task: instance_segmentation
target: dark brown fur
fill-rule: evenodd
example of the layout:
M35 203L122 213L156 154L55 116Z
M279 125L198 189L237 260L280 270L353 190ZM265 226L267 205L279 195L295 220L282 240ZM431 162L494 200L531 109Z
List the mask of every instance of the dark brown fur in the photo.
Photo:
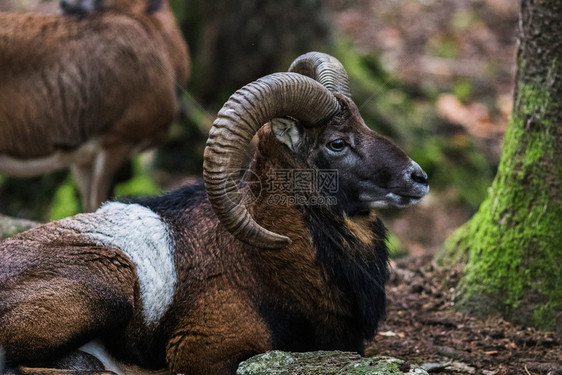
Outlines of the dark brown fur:
M198 188L196 194L184 192L165 201L157 199L141 202L161 214L175 228L176 240L184 250L177 255L178 273L183 276L173 311L172 338L167 347L167 361L172 371L194 373L233 373L239 361L251 355L273 349L301 350L333 349L363 351L363 339L372 337L378 321L384 313L384 283L387 278L385 232L375 214L351 219L338 212L342 207L332 209L276 205L269 204L265 193L249 209L256 221L265 228L290 237L293 244L280 250L264 250L245 245L235 239L215 220L209 203ZM267 126L260 133L260 140L252 168L257 175L263 177L269 169L306 168L307 164L281 147ZM337 275L330 260L324 260L319 252L346 264L342 270L350 275ZM336 241L319 250L313 231L320 231L320 235ZM182 195L192 201L185 209L181 208ZM320 218L324 227L310 221L310 215ZM202 268L199 262L205 259L214 259ZM195 239L189 233L197 233Z
M134 265L117 249L95 247L85 242L75 233L60 231L54 224L47 224L5 241L0 248L0 258L2 262L0 269L0 310L1 344L9 354L9 362L24 363L32 359L36 363L47 361L62 355L104 332L108 333L130 320L138 293Z
M184 85L188 77L189 61L186 45L167 2L157 11L149 14L145 12L146 1L129 2L120 0L127 5L88 15L82 18L20 13L0 13L0 146L0 173L25 176L43 173L48 170L72 165L88 210L93 210L106 198L113 174L133 152L153 145L165 135L177 110L176 85ZM52 166L28 169L8 166L8 162L2 162L2 155L22 160L47 157L58 153L64 161L52 162ZM98 142L77 155L65 154L76 150L94 138ZM103 176L93 176L94 163L102 164ZM90 185L94 185L95 192L90 192ZM94 158L101 154L99 162Z

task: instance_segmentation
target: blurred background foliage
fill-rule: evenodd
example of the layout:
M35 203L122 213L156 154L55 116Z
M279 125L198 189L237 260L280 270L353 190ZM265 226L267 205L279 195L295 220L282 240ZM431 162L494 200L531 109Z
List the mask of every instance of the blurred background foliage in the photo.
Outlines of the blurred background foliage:
M501 141L510 111L514 63L515 31L517 16L516 2L505 0L451 0L443 2L428 0L379 1L375 0L289 0L281 2L274 0L170 0L189 46L193 64L190 81L180 95L180 112L167 140L154 150L139 155L120 173L114 189L115 196L134 196L156 194L170 189L191 176L200 175L206 135L218 110L231 93L245 84L272 72L285 71L296 56L311 50L319 50L335 55L349 72L354 97L367 124L400 144L428 173L432 192L420 207L409 209L398 218L393 209L383 213L389 219L391 230L401 239L393 238L393 246L397 252L415 251L418 246L435 247L454 229L474 213L485 196L498 164ZM69 216L80 211L78 194L71 176L66 170L24 180L0 176L0 213L43 221ZM36 0L0 0L0 10L20 8L51 12L55 2Z

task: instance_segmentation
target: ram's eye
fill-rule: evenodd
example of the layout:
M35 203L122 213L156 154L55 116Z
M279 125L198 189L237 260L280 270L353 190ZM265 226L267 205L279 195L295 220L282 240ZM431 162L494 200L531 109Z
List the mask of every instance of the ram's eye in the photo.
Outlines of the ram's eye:
M328 143L327 145L330 150L336 152L340 152L345 149L346 145L346 142L342 139L337 139Z

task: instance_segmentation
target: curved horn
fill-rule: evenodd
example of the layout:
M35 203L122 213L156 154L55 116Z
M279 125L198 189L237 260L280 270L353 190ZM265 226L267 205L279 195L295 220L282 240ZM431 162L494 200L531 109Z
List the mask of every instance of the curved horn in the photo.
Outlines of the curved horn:
M351 94L349 80L347 73L340 61L328 54L317 52L310 52L298 57L290 66L289 71L301 74L309 77L319 82L332 92L340 93L351 99Z
M267 230L254 221L242 201L242 195L238 189L239 178L237 174L240 170L245 149L253 137L264 124L274 117L291 116L306 123L318 124L326 121L339 111L339 105L334 95L319 83L305 76L294 73L277 73L266 76L243 87L232 95L219 112L209 134L204 154L203 176L209 200L215 213L223 225L238 239L254 246L266 248L280 248L292 243L289 238Z

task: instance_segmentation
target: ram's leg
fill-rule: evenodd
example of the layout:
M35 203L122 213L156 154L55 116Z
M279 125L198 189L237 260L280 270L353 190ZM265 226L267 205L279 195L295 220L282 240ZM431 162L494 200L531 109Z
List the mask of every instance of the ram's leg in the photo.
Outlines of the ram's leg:
M86 163L80 164L76 163L71 166L71 170L75 181L78 187L80 193L82 206L84 211L89 206L89 198L91 194L92 178L92 170L93 168L91 163Z
M60 358L52 362L45 364L46 367L30 367L20 366L17 370L18 375L75 375L79 374L98 375L111 375L115 373L106 371L101 361L100 361L95 357L87 353L77 350L62 358Z
M4 348L8 365L40 365L64 356L90 340L125 325L131 317L135 286L134 268L130 261L113 248L59 247L40 248L36 242L8 240L0 248L0 347Z
M83 145L74 153L71 166L72 174L80 192L81 197L82 209L87 211L90 204L89 201L91 193L93 178L94 161L100 150L100 145L98 140L93 140Z
M200 304L176 329L167 346L167 360L169 368L175 373L202 374L215 374L220 375L235 374L239 362L253 355L272 349L271 338L268 327L248 299L237 296L235 291L215 290L201 297Z
M50 155L41 158L29 159L20 159L4 155L0 155L0 173L12 176L25 177L31 177L67 167L70 164L72 155L69 153L58 151Z
M92 211L98 208L101 203L109 197L112 181L116 173L124 162L129 158L132 153L134 146L130 144L124 144L107 149L102 149L95 157L92 174L92 182L91 189L87 206L85 210Z
M117 375L114 373L109 371L99 370L90 370L86 371L78 370L70 370L47 368L39 368L19 367L15 373L15 374L20 375Z

